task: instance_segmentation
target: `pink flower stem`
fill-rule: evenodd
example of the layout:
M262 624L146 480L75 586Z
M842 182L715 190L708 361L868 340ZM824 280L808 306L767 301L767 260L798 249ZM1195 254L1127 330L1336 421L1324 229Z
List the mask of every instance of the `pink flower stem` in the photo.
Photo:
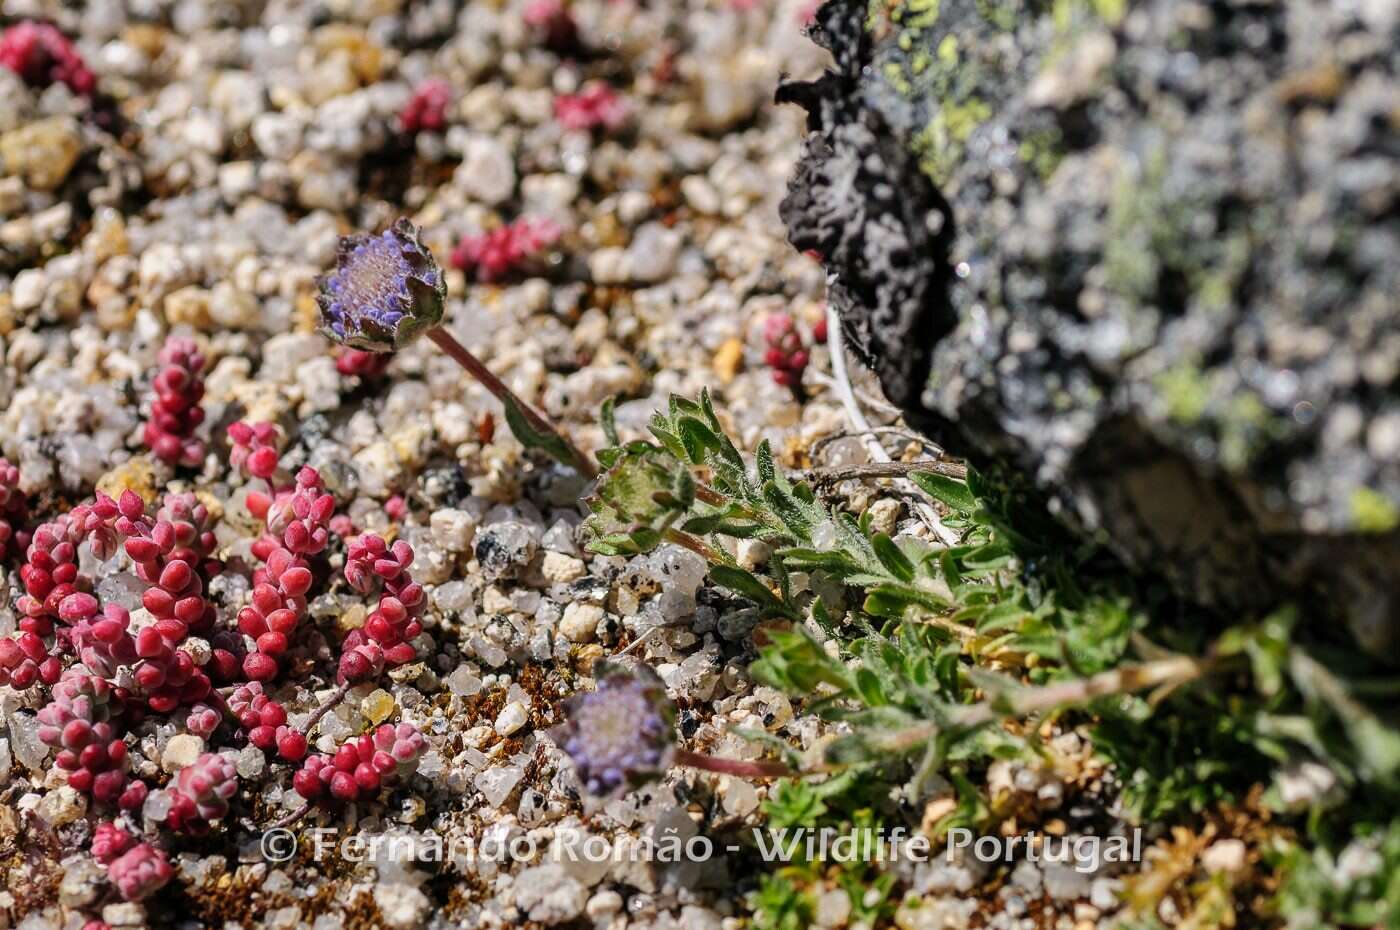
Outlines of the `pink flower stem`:
M273 822L269 829L285 828L294 823L306 814L311 809L311 804L307 803L289 812Z
M727 759L709 756L678 748L673 759L677 765L745 778L773 778L788 777L797 773L783 762L760 760L754 761Z
M350 688L350 682L340 684L333 693L313 712L304 725L303 732L308 735L325 715L344 699Z
M535 430L557 436L570 452L576 468L589 480L596 478L597 470L590 457L575 446L573 442L530 405L524 402L443 327L439 326L426 333L439 347L504 404L513 404L521 413Z

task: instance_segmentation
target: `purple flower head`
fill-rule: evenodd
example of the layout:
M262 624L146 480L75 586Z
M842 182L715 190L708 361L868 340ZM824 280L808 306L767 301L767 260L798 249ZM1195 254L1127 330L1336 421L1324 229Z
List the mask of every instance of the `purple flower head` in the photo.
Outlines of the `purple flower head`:
M342 238L335 270L321 278L318 298L324 332L336 342L366 351L387 352L403 347L425 331L438 325L443 314L446 291L442 273L428 250L421 244L418 229L406 219L400 219L387 232Z
M566 721L551 732L554 739L570 757L586 790L594 796L615 796L661 776L670 767L674 751L674 706L666 695L664 685L651 669L641 665L636 671L602 663L597 673L596 690L576 695L565 703Z

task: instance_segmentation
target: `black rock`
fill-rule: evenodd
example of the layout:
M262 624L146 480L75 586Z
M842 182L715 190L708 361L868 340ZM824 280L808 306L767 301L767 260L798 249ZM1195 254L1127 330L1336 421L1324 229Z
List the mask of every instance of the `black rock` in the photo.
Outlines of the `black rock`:
M911 421L970 459L1010 462L1045 490L1065 522L1103 536L1128 562L1160 572L1193 601L1229 609L1258 609L1306 590L1323 592L1369 649L1394 656L1400 643L1400 60L1400 7L1388 0L1324 3L1309 0L908 0L892 8L831 0L819 12L812 36L834 53L836 66L816 82L785 84L778 97L807 108L811 133L782 211L795 246L822 254L844 330Z

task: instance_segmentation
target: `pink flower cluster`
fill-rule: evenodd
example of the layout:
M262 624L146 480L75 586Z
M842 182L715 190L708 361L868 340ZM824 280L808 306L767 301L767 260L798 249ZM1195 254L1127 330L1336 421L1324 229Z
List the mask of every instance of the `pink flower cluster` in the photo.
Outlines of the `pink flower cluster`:
M443 79L433 78L421 82L415 89L399 115L400 130L407 135L414 135L421 131L439 132L445 129L447 124L447 111L452 95L450 84Z
M200 405L204 392L204 382L199 376L205 364L205 359L191 339L170 338L157 357L162 368L154 380L155 397L143 435L144 442L157 458L172 465L198 466L203 463L205 444L193 436L194 431L204 420L204 411Z
M8 685L22 691L38 682L52 686L59 680L63 667L59 656L51 655L42 637L32 631L24 631L12 639L0 639L0 685Z
M279 435L276 426L271 423L248 424L243 422L236 422L228 427L227 433L232 445L230 460L232 465L250 476L270 481L275 474L279 463L278 443Z
M55 766L67 774L67 785L79 791L90 794L100 803L116 803L125 809L137 808L146 798L145 783L136 782L128 789L126 746L111 721L122 713L124 702L122 693L106 680L75 667L67 670L52 691L52 701L38 713L38 735L40 740L57 751Z
M204 597L201 570L215 543L207 509L190 495L169 495L154 521L145 515L143 500L133 492L125 491L118 504L121 512L116 529L126 538L125 551L135 565L137 576L149 585L141 600L156 622L140 630L134 641L139 661L133 672L151 710L164 713L205 699L212 685L206 672L195 664L190 654L180 648L191 631L203 633L211 629L216 615Z
M118 718L137 719L146 709L163 714L210 696L212 686L206 669L228 671L233 664L230 649L218 648L203 669L183 646L190 631L206 632L214 625L214 611L204 598L202 575L218 568L209 558L215 543L208 510L190 494L169 494L154 517L147 516L142 498L128 490L116 501L100 492L93 504L82 505L36 530L20 574L26 590L17 603L23 616L21 636L0 646L0 659L12 684L51 683L58 655L38 659L45 635L55 636L54 653L76 653L79 661L54 681L49 703L40 712L40 739L59 751L55 761L71 787L128 809L140 805L148 792L144 782L126 782L126 747ZM120 538L138 578L147 584L141 602L154 621L132 635L129 612L114 603L103 607L78 574L77 547L86 541L99 559L113 557ZM117 674L122 667L131 669L128 678Z
M27 500L19 487L20 471L7 460L0 456L0 562L4 561L11 552L22 550L29 545L29 536L24 525L28 517Z
M141 901L168 883L174 876L174 870L163 853L149 844L140 842L131 833L111 822L103 822L96 828L92 844L93 857L107 869L109 878L126 901ZM89 922L83 930L90 928L94 922Z
M232 750L246 744L300 767L294 777L307 786L308 770L322 784L324 801L360 798L411 773L426 741L411 725L384 726L310 762L306 730L356 683L371 681L386 668L415 660L414 640L422 632L423 588L411 578L412 546L367 535L349 541L346 579L351 588L378 601L362 628L346 639L336 670L340 686L300 731L289 724L287 709L272 696L271 683L286 670L284 659L295 646L313 586L330 575L324 555L336 534L345 539L353 530L314 468L302 468L290 477L279 459L277 430L268 423L231 426L232 460L244 474L267 484L247 493L247 509L264 523L264 533L251 546L257 560L249 600L231 624L207 597L211 580L226 569L216 558L215 517L194 493L169 493L153 508L130 489L114 499L103 492L23 534L7 522L4 543L25 543L17 608L19 632L0 638L0 686L43 689L37 738L54 753L54 772L98 806L149 813L171 831L197 835L227 817L240 784ZM174 874L164 853L124 828L107 822L94 835L93 852L124 899L137 902L161 888ZM159 791L165 814L147 804L152 790L130 762L133 731L151 714L201 739L206 750ZM82 567L100 562L119 572L128 559L148 618L138 622L123 605L104 601L101 587ZM18 523L27 517L13 493L19 476L0 462L0 514ZM194 377L202 363L181 349L162 361ZM161 398L188 390L190 380L157 378Z
M371 352L342 346L336 356L336 369L342 375L348 377L358 377L362 379L371 379L381 377L392 359L392 354Z
M75 592L64 599L60 606L60 618L70 624L68 636L83 665L94 674L109 678L115 676L118 667L136 663L137 655L135 641L129 632L130 613L118 604L109 604L101 608L96 598L84 592Z
M577 24L568 8L562 0L531 0L526 5L523 12L524 22L539 36L546 47L560 54L566 54L578 48L579 42L579 34Z
M592 81L576 93L557 95L554 100L554 113L556 121L567 130L590 131L599 128L615 131L625 124L630 114L630 108L625 100L609 85L600 81Z
M477 279L482 282L497 281L525 265L530 259L556 242L562 234L562 229L551 220L521 218L511 223L480 234L464 236L451 255L451 265L465 271L475 271Z
M273 700L265 693L261 682L254 681L236 688L228 700L228 708L241 724L251 744L266 752L275 749L279 756L289 762L301 762L307 751L306 735L286 725L287 715L283 705Z
M210 821L222 819L228 812L230 798L237 792L238 780L235 765L228 755L205 751L196 761L180 770L171 787L165 789L171 803L165 821L169 828L197 835L207 832Z
M238 630L254 640L255 647L243 660L243 674L252 681L270 681L279 671L278 660L289 648L291 635L306 612L306 595L315 580L308 559L324 550L329 542L330 522L335 513L335 498L326 492L318 472L306 466L297 473L295 485L271 496L251 492L247 498L250 512L266 521L267 533L253 545L253 553L265 563L255 573L251 603L238 614Z
M425 595L422 586L413 581L407 570L414 557L413 549L406 541L398 540L390 547L378 536L367 534L350 542L344 574L351 587L363 594L381 593L377 609L369 615L363 627L350 633L345 640L338 675L342 681L355 682L376 676L385 665L392 667L414 661L417 652L410 641L422 631L420 616L425 605Z
M96 77L88 68L72 42L51 24L26 20L13 26L0 35L0 65L19 75L26 83L38 87L45 87L53 83L63 83L78 95L90 96L96 88Z
M426 748L426 739L412 724L401 723L396 726L389 724L380 725L373 733L354 738L342 744L334 755L317 754L309 757L294 777L293 786L300 795L309 800L319 799L328 794L334 800L349 802L377 792L383 786L411 773Z
M26 592L15 602L20 614L19 627L23 631L45 636L50 635L62 601L78 590L77 547L86 540L90 541L93 552L100 559L109 558L116 550L117 538L114 524L119 512L116 502L100 493L93 504L78 506L54 520L40 525L33 531L25 562L18 573Z
M773 380L780 385L792 387L800 386L802 375L810 359L810 353L804 346L791 315L787 313L775 313L768 316L764 323L763 332L766 348L764 358L765 363L770 369Z

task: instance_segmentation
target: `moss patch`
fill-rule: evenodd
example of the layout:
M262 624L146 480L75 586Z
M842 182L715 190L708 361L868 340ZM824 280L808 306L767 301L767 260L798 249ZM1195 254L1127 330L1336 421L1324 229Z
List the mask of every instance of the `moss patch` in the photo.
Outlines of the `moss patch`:
M1205 376L1197 366L1190 364L1182 364L1161 373L1154 380L1155 386L1166 403L1167 415L1173 422L1183 425L1196 424L1205 414L1210 398L1209 386Z
M1060 164L1065 154L1062 135L1058 127L1051 126L1028 132L1018 147L1018 155L1036 174L1042 182L1048 181Z
M914 139L912 145L920 160L920 169L936 183L946 183L965 151L965 143L975 129L991 116L991 107L977 97L961 102L950 102L941 107L925 127Z
M1376 534L1391 532L1400 526L1400 511L1390 499L1374 489L1363 487L1353 492L1350 503L1353 522L1356 530L1363 533Z

